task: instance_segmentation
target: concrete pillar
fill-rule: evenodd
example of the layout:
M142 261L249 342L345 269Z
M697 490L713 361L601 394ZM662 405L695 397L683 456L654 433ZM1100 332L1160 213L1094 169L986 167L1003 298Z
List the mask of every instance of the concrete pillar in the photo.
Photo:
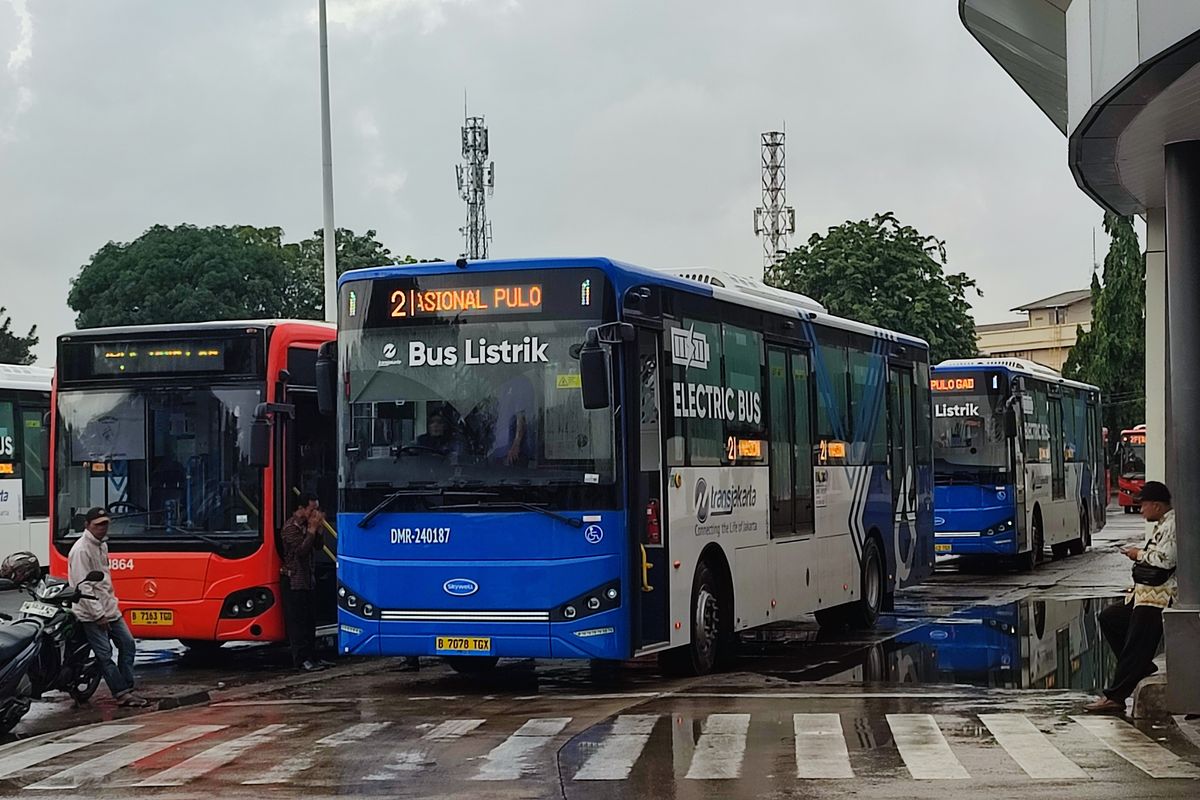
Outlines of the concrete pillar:
M1168 477L1166 424L1168 388L1167 379L1167 303L1166 208L1153 208L1146 211L1145 360L1145 423L1147 427L1146 478L1170 483ZM1114 448L1120 432L1110 431L1110 443Z
M1168 316L1170 399L1165 430L1172 444L1173 456L1169 461L1176 512L1179 596L1176 606L1164 614L1168 667L1168 705L1176 713L1200 713L1200 681L1196 680L1193 665L1200 663L1200 412L1196 399L1200 397L1200 308L1200 140L1169 144L1165 149Z

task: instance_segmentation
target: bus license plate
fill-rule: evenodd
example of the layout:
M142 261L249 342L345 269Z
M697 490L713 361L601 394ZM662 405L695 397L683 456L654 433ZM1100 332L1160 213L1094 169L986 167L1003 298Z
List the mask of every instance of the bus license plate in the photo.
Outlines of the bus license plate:
M952 544L935 544L934 547L935 553L947 553L952 552Z
M491 653L491 637L468 637L436 636L435 649L437 653Z
M169 626L173 625L173 610L130 610L130 621L132 625L153 626Z
M58 612L57 608L51 605L35 601L25 601L20 608L20 613L41 617L47 619L52 619Z

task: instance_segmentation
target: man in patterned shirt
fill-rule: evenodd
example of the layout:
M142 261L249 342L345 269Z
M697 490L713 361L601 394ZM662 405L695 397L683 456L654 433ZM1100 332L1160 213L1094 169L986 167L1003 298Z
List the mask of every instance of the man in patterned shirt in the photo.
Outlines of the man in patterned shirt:
M299 497L296 510L281 529L282 554L281 589L287 634L295 667L308 672L320 670L328 665L315 658L315 596L314 554L322 545L321 526L325 519L315 495L306 493Z
M1163 634L1162 612L1175 601L1177 591L1175 514L1171 505L1171 494L1165 485L1156 481L1147 481L1142 490L1141 509L1144 519L1155 524L1141 547L1122 548L1122 552L1133 562L1165 570L1166 580L1158 585L1136 583L1124 602L1108 607L1100 614L1100 626L1108 644L1119 657L1112 684L1104 690L1104 696L1084 708L1090 713L1124 713L1126 701L1141 680L1157 671L1153 662Z

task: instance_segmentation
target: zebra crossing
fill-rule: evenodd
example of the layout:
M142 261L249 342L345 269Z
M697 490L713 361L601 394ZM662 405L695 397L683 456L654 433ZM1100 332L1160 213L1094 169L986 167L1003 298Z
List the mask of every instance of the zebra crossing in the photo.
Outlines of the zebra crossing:
M688 719L666 712L621 714L595 725L566 716L492 720L484 718L358 721L335 724L284 721L258 725L188 724L170 728L151 722L102 724L27 744L15 743L0 750L0 778L13 793L46 797L45 791L102 793L133 788L203 787L212 783L300 787L319 784L330 758L339 764L338 781L390 790L429 771L451 772L464 781L513 782L554 774L582 788L591 783L628 781L657 748L678 753L680 737L686 740L686 759L672 761L676 782L737 782L755 748L784 746L795 770L783 779L799 781L846 781L867 776L862 749L855 741L856 722L838 713L713 713ZM963 762L982 763L975 748L986 748L989 767L1012 781L1078 781L1112 778L1112 769L1125 769L1127 780L1200 779L1200 751L1175 741L1179 753L1122 719L1106 717L1037 718L1015 713L984 713L953 718L919 713L890 713L880 723L890 738L883 742L901 766L891 778L918 782L980 780ZM339 754L358 750L372 744L364 758L337 761ZM972 727L986 734L964 740L961 730ZM754 737L755 725L769 726L769 735ZM775 734L786 729L792 741Z

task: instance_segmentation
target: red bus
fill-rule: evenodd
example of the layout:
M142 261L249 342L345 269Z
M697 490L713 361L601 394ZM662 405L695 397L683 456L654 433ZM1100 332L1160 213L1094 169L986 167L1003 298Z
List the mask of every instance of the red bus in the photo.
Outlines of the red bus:
M1126 513L1135 513L1139 511L1142 488L1145 482L1145 464L1146 426L1142 424L1121 432L1117 455L1119 468L1118 481L1118 501Z
M83 530L83 515L89 507L102 506L110 512L110 567L124 614L136 638L181 640L195 651L213 650L226 641L277 641L286 638L279 591L281 560L277 535L299 492L315 492L334 521L336 490L335 426L331 418L319 414L316 393L316 359L319 346L335 339L335 326L309 321L221 322L90 329L59 336L51 424L50 570L55 575L66 575L66 555ZM336 535L327 535L324 555L318 558L319 626L336 631Z

